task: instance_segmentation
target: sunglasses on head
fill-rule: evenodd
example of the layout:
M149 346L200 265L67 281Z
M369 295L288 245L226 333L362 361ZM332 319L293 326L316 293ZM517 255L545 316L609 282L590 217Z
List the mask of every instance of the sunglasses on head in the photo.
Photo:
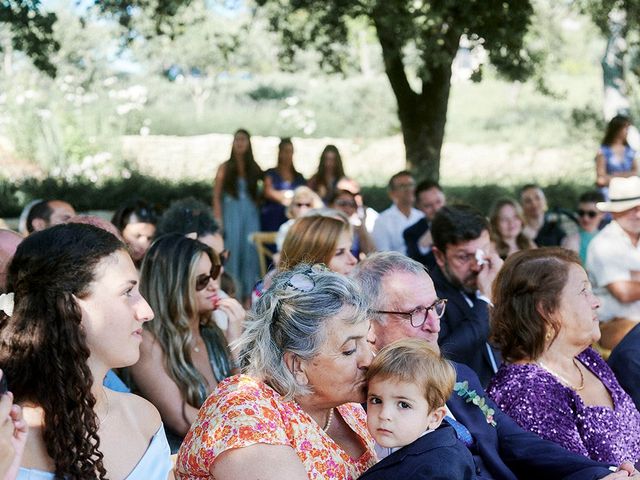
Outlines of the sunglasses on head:
M583 217L583 216L587 216L589 218L594 218L597 216L598 212L593 210L585 210L579 209L577 212L578 216Z
M209 274L201 274L196 277L196 283L195 285L196 291L200 291L206 288L210 281L211 280L215 280L220 276L222 265L214 265L211 270Z

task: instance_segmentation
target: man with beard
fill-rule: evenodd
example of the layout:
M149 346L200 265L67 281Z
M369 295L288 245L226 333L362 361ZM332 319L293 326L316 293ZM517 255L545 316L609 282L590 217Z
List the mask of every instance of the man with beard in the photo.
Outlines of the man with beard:
M488 344L489 328L488 307L491 302L491 285L502 265L502 261L492 249L489 232L489 223L485 217L472 207L464 205L444 206L435 216L432 223L433 251L437 265L430 273L433 280L438 297L448 299L447 307L441 320L441 327L438 342L444 355L451 360L465 364L475 371L483 386L487 385L500 363L499 353Z

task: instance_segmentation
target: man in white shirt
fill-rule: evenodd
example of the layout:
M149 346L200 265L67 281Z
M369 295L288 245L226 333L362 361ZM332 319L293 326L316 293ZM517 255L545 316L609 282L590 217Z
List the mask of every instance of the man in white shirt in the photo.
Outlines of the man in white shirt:
M403 235L405 229L424 217L423 213L413 207L415 199L415 181L409 171L402 171L392 176L388 185L388 191L393 205L382 212L376 220L372 235L378 251L395 251L406 254L407 250Z
M602 334L600 343L604 348L611 349L640 321L640 178L635 176L627 178L618 177L611 180L609 189L610 201L596 203L597 208L601 211L611 213L613 221L597 234L588 246L586 268L594 288L594 293L599 297L601 304L597 312Z

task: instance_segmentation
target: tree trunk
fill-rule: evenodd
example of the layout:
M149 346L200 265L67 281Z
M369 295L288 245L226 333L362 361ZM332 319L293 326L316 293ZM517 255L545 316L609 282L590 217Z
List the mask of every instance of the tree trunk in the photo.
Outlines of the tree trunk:
M441 148L443 143L450 90L451 68L457 50L459 35L452 31L449 36L443 57L448 57L437 65L426 61L427 66L422 76L422 92L418 94L411 87L407 78L402 56L403 46L383 16L375 15L374 21L382 49L385 70L397 101L398 111L406 152L407 168L411 170L418 179L427 179L438 181L439 175Z
M438 181L442 146L444 137L450 90L451 63L436 69L430 68L431 77L430 81L423 81L422 93L418 95L416 103L411 106L399 107L399 115L406 152L407 168L411 170L418 179L427 179Z

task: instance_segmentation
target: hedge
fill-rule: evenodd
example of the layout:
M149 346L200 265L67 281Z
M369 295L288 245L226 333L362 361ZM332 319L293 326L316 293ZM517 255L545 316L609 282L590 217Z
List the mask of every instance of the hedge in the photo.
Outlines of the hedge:
M78 211L99 210L115 210L123 203L133 198L143 198L161 210L165 208L174 200L191 196L211 205L211 183L191 181L172 182L134 173L129 179L110 179L98 184L85 180L70 182L63 179L48 178L44 179L27 178L18 182L0 178L0 218L18 217L25 203L37 198L60 199L70 202ZM445 188L449 203L458 202L470 203L486 213L497 198L507 196L516 197L519 188L505 187L495 184L459 186ZM570 183L557 183L544 186L549 206L574 209L579 195L593 186ZM362 191L367 204L380 212L389 206L390 201L385 187L365 186Z

